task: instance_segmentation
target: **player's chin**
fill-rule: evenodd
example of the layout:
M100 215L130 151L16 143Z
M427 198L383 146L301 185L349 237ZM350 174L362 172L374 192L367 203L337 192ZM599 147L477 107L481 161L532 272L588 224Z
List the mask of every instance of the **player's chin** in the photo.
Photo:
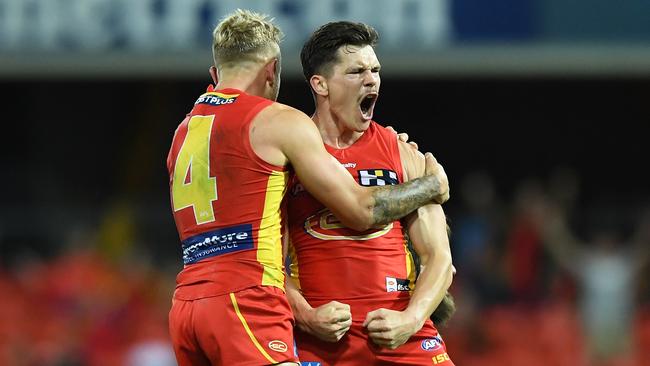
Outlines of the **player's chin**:
M354 130L357 132L364 132L369 128L371 119L359 119L355 126Z

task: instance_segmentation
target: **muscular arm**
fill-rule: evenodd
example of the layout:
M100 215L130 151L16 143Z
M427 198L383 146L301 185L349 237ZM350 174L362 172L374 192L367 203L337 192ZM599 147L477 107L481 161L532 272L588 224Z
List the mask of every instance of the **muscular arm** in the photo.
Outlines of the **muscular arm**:
M571 231L565 214L556 207L550 206L545 209L547 211L542 224L542 242L553 259L561 266L574 275L580 276L580 267L586 254L583 248L584 244Z
M365 324L367 325L371 339L379 345L390 348L395 348L407 341L411 336L421 329L426 321L443 299L451 283L453 275L453 269L447 231L446 218L441 206L437 204L427 204L406 218L406 225L410 239L417 253L420 257L424 268L418 279L418 283L412 295L407 309L401 312L384 309L379 309L368 314ZM405 180L419 176L424 172L424 162L419 153L404 143L400 143L400 152L404 169Z
M445 215L440 205L428 205L419 209L409 220L408 229L409 237L413 244L415 250L420 257L423 269L418 278L418 282L406 311L415 318L418 331L425 321L440 304L452 282L453 274L452 261L447 232Z
M286 294L295 317L297 326L303 331L313 335L327 342L337 342L349 329L351 325L351 314L349 305L335 301L331 301L318 307L314 308L309 304L291 278L287 278L286 283Z
M351 325L351 313L349 305L335 301L330 302L314 308L308 303L294 282L287 274L285 284L286 294L296 321L296 325L303 331L313 335L325 341L332 342L338 342L349 329ZM283 250L283 257L287 259L289 244L289 231L285 230Z
M409 237L416 252L420 257L423 270L420 274L417 286L412 295L407 311L415 318L419 329L438 306L444 297L453 279L453 270L452 259L448 236L446 217L441 206L437 204L430 204L420 208L405 219ZM418 177L425 173L422 159L418 156L416 151L404 143L400 143L400 153L407 180Z
M445 202L448 198L448 184L444 170L429 153L428 164L431 174L397 186L365 187L358 185L346 170L324 148L322 139L314 123L305 115L297 110L284 108L267 117L270 123L257 125L264 131L259 131L258 136L263 136L268 146L275 147L292 165L305 188L318 200L331 210L345 225L356 230L365 230L379 224L387 224L412 212L421 206L431 202Z

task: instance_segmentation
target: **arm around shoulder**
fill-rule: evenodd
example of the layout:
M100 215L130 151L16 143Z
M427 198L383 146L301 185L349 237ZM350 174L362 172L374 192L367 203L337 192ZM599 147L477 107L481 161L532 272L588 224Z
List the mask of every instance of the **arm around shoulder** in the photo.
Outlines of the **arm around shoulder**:
M376 225L384 225L408 215L419 207L431 202L445 201L448 197L448 186L446 174L432 156L426 157L425 176L407 183L391 186L365 187L359 186L341 164L325 150L321 136L313 121L301 112L294 109L286 109L273 117L274 135L280 149L292 165L301 182L310 193L333 212L344 225L359 231L366 230Z
M280 149L290 162L304 187L318 200L331 210L334 214L345 225L356 230L366 230L374 225L373 214L374 201L372 191L358 185L347 171L338 161L327 152L320 134L313 121L303 113L294 109L285 109L274 116L273 121L276 140Z

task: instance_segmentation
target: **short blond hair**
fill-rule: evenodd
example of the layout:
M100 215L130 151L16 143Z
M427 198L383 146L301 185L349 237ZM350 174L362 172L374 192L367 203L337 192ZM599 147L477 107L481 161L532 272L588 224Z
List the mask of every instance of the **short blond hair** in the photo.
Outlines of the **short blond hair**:
M214 62L217 67L231 66L236 63L247 61L264 61L271 57L279 57L279 45L283 36L281 30L273 23L273 19L266 15L257 13L247 10L237 9L235 12L221 20L213 32L213 52Z

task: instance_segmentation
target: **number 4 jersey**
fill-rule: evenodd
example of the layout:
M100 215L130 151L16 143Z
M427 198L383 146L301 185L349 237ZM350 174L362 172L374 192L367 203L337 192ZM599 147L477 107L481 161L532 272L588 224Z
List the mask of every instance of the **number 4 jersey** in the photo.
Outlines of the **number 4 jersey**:
M176 130L167 160L170 177L170 191L174 218L182 242L183 270L179 273L174 298L185 300L220 295L258 285L269 285L284 288L284 279L282 264L281 228L281 204L287 185L288 173L284 167L268 164L256 155L250 144L249 135L250 123L259 112L274 102L235 89L209 90L199 97L192 110Z

